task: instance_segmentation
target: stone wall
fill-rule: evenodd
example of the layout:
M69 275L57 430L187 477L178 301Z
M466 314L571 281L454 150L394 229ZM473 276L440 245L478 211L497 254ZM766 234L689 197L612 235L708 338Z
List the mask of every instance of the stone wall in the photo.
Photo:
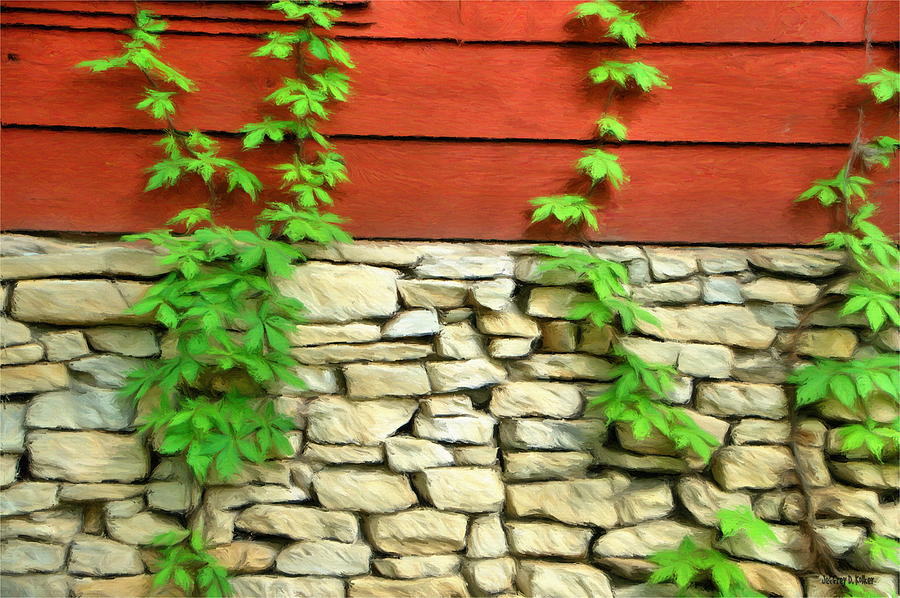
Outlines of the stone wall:
M660 319L663 331L647 325L626 341L628 348L649 361L674 365L681 376L667 397L722 442L709 467L694 455L681 459L663 437L636 438L626 427L606 429L599 413L585 407L585 399L609 379L608 334L563 319L581 293L566 274L540 274L528 245L364 242L335 249L309 249L312 261L298 267L282 287L310 307L309 321L292 336L309 390L280 389L276 404L296 421L294 457L265 466L247 466L237 481L212 481L197 512L219 558L234 570L237 595L311 597L520 595L577 597L674 595L674 589L643 584L651 568L643 557L692 536L699 544L715 544L737 558L753 585L770 595L833 596L841 589L812 574L797 522L804 516L797 474L804 472L822 520L820 528L845 574L866 573L880 590L896 589L896 566L870 559L861 542L870 532L898 537L897 467L836 454L835 428L850 417L838 404L824 404L817 415L799 422L794 460L784 382L788 365L781 352L805 307L826 287L841 292L842 256L809 249L600 247L598 253L628 265L636 296ZM129 370L168 349L149 319L122 314L162 271L150 250L113 243L82 243L9 235L3 238L2 337L2 595L11 596L141 596L149 594L153 555L145 546L157 533L185 526L184 515L198 499L180 462L152 455L134 428L134 407L115 393ZM816 312L798 338L799 354L842 358L868 351L859 318L839 322L833 307ZM743 504L774 525L781 544L761 550L741 538L717 540L715 512ZM896 407L886 404L875 409L875 417L896 416ZM897 349L897 332L873 341Z

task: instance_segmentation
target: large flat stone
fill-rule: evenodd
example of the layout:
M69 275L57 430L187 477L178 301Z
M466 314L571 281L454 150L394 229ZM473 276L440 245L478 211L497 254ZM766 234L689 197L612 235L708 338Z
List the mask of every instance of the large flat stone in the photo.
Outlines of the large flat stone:
M417 407L416 401L409 399L392 399L361 401L352 401L338 396L325 396L312 401L308 407L307 436L310 441L332 444L348 444L377 445L393 434L410 420Z
M788 413L788 401L784 391L780 386L774 385L755 384L734 382L724 382L720 383L702 383L698 385L697 408L701 413L717 416L757 416L775 420L787 417Z
M376 549L386 553L404 555L428 555L443 554L460 550L465 546L468 517L464 514L428 509L415 509L398 513L369 516L366 521L366 530L368 538Z
M504 487L499 474L495 469L478 467L444 467L428 469L414 475L414 479L421 493L438 509L474 513L498 511L504 502Z
M718 483L727 490L752 489L767 489L790 485L797 481L793 458L789 449L781 446L754 446L745 445L725 447L719 450L713 458L712 473Z
M468 598L469 592L465 582L461 576L432 577L410 580L394 580L371 576L355 578L349 581L347 598L421 598L426 596L430 598Z
M525 378L569 380L595 380L604 381L612 379L612 363L591 355L563 353L559 354L543 354L539 353L511 364L511 368Z
M158 263L162 253L158 249L142 244L98 243L80 243L25 235L7 234L2 236L3 279L20 279L92 274L146 277L154 277L167 271L172 267Z
M2 548L3 558L0 562L0 571L4 574L39 573L50 573L58 571L63 567L66 557L66 546L15 539L3 541Z
M547 382L510 382L493 388L490 410L493 415L500 417L545 416L543 417L562 418L573 417L580 412L582 405L581 394L577 386L568 384Z
M518 449L567 450L586 450L602 444L606 437L606 427L602 421L597 419L575 420L563 421L559 420L513 419L500 422L500 442L502 447Z
M325 468L314 476L313 484L319 501L326 509L360 511L370 513L382 513L403 510L417 503L417 498L405 476L379 470L359 467Z
M135 315L125 314L126 310L136 303L147 291L151 285L147 283L101 280L48 280L24 280L17 284L13 294L11 312L16 319L28 322L42 322L54 324L126 324L153 322L153 314Z
M310 507L291 505L253 505L242 512L235 521L235 526L240 529L261 534L282 536L298 540L335 540L347 543L355 542L359 535L358 523L355 517L349 513L331 511Z
M149 453L138 435L122 435L103 432L48 432L38 431L29 433L26 442L30 458L31 473L36 477L77 482L97 482L110 481L129 482L145 477L149 468Z
M346 322L373 317L391 316L399 308L397 288L398 271L363 265L341 265L318 262L310 262L296 267L289 279L279 279L277 284L281 292L302 302L306 308L304 316L309 322Z
M302 364L332 364L359 361L372 361L383 362L422 359L434 353L429 344L403 342L376 342L378 343L336 344L325 344L292 349L292 355Z
M348 388L348 393L351 397L364 399L388 396L411 396L427 394L431 391L429 376L422 365L418 363L390 364L384 363L370 363L368 364L350 364L344 367L344 371Z
M0 346L5 347L24 344L32 341L32 334L28 326L5 317L0 317Z
M469 287L467 283L453 280L398 280L397 285L404 302L408 307L441 308L452 308L464 306Z
M507 374L504 368L486 359L472 359L463 361L429 362L426 366L432 388L437 392L450 392L463 389L474 389L502 382L507 379Z
M626 527L610 531L599 537L592 547L592 554L597 558L642 558L663 550L675 550L685 537L689 537L700 547L710 547L715 537L715 532L711 529L687 525L672 521L663 520L646 522L630 527Z
M298 542L287 546L277 555L276 567L278 571L293 575L311 575L320 576L324 575L345 576L361 575L367 573L370 568L369 560L371 556L371 549L365 543L346 543L329 540L313 540Z
M536 561L520 561L516 581L519 589L527 596L534 598L552 598L565 596L567 598L612 598L614 595L607 576L600 570L584 564L570 564Z
M69 429L93 429L122 430L130 427L134 419L135 410L132 400L116 391L99 389L91 389L86 392L64 391L47 393L36 396L29 405L25 423L32 428Z
M74 539L69 558L69 572L78 575L96 576L123 575L134 575L144 573L144 565L139 551L135 547L104 538L85 534L81 534Z
M341 578L319 577L295 577L252 575L243 575L235 577L230 580L235 596L251 596L279 598L345 598L344 582Z
M510 549L513 554L522 557L542 557L546 556L582 560L587 554L588 547L592 534L592 530L588 528L568 526L561 524L533 521L508 521L505 525L508 536Z
M297 346L309 346L339 343L364 343L378 341L381 337L381 329L379 325L361 322L355 322L344 324L311 324L299 325L287 335L291 344Z
M55 483L23 481L4 489L0 496L0 516L4 517L52 508L58 504L58 497L59 485Z
M37 393L63 389L69 385L69 374L64 364L54 363L34 363L34 364L3 367L0 377L0 394Z
M745 307L732 305L711 305L680 308L649 308L649 312L661 322L659 326L643 321L637 321L637 328L642 332L668 340L695 341L762 349L769 347L777 334L774 328L762 324L757 320L752 311Z
M750 250L748 254L749 259L752 264L765 270L787 274L808 277L821 277L833 274L842 267L845 257L842 252L800 248L759 248Z

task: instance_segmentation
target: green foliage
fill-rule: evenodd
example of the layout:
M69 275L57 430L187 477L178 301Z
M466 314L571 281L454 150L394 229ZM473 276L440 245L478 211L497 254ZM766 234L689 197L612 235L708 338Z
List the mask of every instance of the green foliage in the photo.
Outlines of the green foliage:
M636 19L636 14L629 12L622 11L609 22L606 36L623 42L630 48L634 49L639 38L646 38L647 34L643 27Z
M700 580L710 578L718 591L718 595L723 597L742 596L764 597L752 589L740 568L732 561L716 550L698 547L689 537L685 537L677 549L657 552L647 558L659 567L649 578L650 583L674 582L678 587L681 595L688 595L689 589Z
M846 592L842 595L846 598L884 598L884 595L866 586L852 583L845 583L844 585Z
M788 381L797 385L796 404L800 407L816 403L827 398L833 398L851 410L859 409L859 401L869 398L874 392L881 391L896 399L900 398L900 373L897 369L897 359L895 354L882 354L870 358L847 361L820 359L809 365L799 369L790 376Z
M161 556L156 564L158 571L154 577L153 584L154 590L172 583L179 588L188 596L203 595L209 597L220 597L229 596L232 590L227 572L208 551L203 539L201 529L190 531L174 531L161 534L154 539L152 546L158 548Z
M597 208L585 197L578 195L558 195L530 199L530 203L536 207L532 215L531 222L536 223L544 220L551 216L568 226L577 226L585 222L592 230L598 230L598 223L593 213Z
M135 106L138 109L145 110L157 119L164 119L175 113L175 105L171 98L176 92L160 91L148 88L145 91L145 98Z
M841 442L841 451L847 452L864 447L878 462L882 462L886 450L895 450L900 447L900 418L895 419L890 425L883 425L868 417L863 423L846 425L836 429Z
M772 528L767 522L757 517L749 507L743 506L730 509L723 509L716 512L723 539L742 533L746 535L754 544L762 546L778 541Z
M608 136L620 141L627 139L627 129L625 125L615 117L610 115L605 115L597 121L598 131L601 136Z
M610 0L593 0L578 4L571 13L581 18L592 16L598 16L603 19L607 20L614 19L623 12L615 3Z
M845 167L840 170L836 176L831 179L819 179L808 189L799 195L795 201L800 202L815 198L824 206L829 207L844 199L849 201L855 198L865 199L867 196L866 187L872 183L870 179L857 175L850 175Z
M878 71L874 71L866 74L858 79L858 83L869 86L876 101L880 103L888 101L900 93L900 73L892 71L883 68Z
M576 168L591 178L594 184L606 179L615 189L619 189L623 182L627 181L628 179L618 162L618 156L600 149L584 150L584 156L578 160Z
M897 152L900 147L900 140L889 136L880 136L873 139L867 144L863 146L863 158L868 166L874 166L889 167L892 157Z
M900 543L895 539L875 534L865 540L864 544L868 548L871 558L877 561L889 561L894 563L900 565Z
M624 88L632 82L645 92L648 92L655 87L668 88L665 76L656 68L641 62L634 62L606 61L601 65L590 70L589 75L594 83L599 84L610 81Z

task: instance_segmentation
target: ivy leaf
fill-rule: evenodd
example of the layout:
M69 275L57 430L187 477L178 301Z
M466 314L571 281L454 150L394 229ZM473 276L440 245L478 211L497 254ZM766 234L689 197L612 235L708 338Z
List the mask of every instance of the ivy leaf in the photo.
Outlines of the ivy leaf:
M892 71L883 68L878 71L874 71L866 74L858 79L858 83L870 86L873 95L877 102L881 103L890 100L900 92L900 73Z
M622 11L615 3L610 0L591 0L593 1L579 3L571 13L581 18L592 16L598 16L605 20L615 19Z
M189 232L194 227L201 222L207 222L212 223L212 216L211 212L208 208L200 207L184 209L166 223L170 225L178 224L182 223Z
M611 81L622 87L626 87L631 80L646 93L655 87L668 88L665 76L656 68L641 62L626 63L617 61L607 61L588 72L594 83L603 83L607 81Z
M275 142L280 142L284 140L285 133L291 131L296 127L294 121L273 120L270 116L265 116L262 122L245 124L239 131L245 134L243 140L243 148L250 149L259 147L266 137Z
M615 117L610 115L605 115L597 121L598 130L600 135L612 137L620 141L625 140L627 136L627 129L624 124Z
M168 187L177 183L181 176L183 171L187 164L186 160L182 158L172 159L163 160L153 165L146 170L151 173L144 190L146 192L163 187Z
M894 539L875 534L865 540L865 545L874 561L888 561L900 565L900 542Z
M228 168L226 178L228 186L227 189L230 192L239 186L254 202L263 186L259 179L251 172L235 163Z
M593 149L584 151L584 157L578 160L577 164L577 168L589 176L596 183L606 178L615 189L619 189L622 183L628 179L618 162L618 156L600 149Z
M606 36L612 38L617 39L623 42L630 48L635 49L638 38L647 38L646 31L636 19L636 14L629 12L621 12L610 21Z
M587 198L577 195L559 195L555 196L540 197L530 200L531 205L536 206L531 219L532 223L542 221L551 216L568 226L576 226L584 222L593 230L598 230L598 223L593 213L597 209Z
M716 512L723 538L734 536L743 532L755 545L764 546L771 542L777 542L778 540L769 524L756 516L749 507L743 506L730 509L723 509Z

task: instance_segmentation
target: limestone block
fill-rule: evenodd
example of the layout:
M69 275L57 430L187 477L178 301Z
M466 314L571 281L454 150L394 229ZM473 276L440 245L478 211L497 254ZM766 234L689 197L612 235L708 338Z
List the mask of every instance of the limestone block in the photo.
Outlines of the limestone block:
M397 513L369 516L366 520L366 533L374 548L382 552L401 555L435 555L458 551L465 547L468 517L463 514L431 509L420 508Z
M360 467L325 468L313 477L313 486L319 501L326 509L360 511L368 513L383 513L403 510L417 503L417 498L405 476L379 470Z
M368 364L350 364L344 367L344 372L348 388L348 393L351 397L364 399L388 396L410 396L428 394L431 390L429 383L430 372L426 375L426 370L421 364L415 363L402 364L370 363Z
M103 432L52 432L36 431L28 434L26 443L30 457L30 467L33 475L40 478L57 479L76 482L97 482L110 481L129 482L145 477L149 468L149 454L139 435L122 435Z
M152 322L154 317L152 313L140 315L126 314L127 310L144 296L151 285L147 283L101 280L47 280L24 280L17 284L13 295L11 312L13 317L24 322L40 322L64 325L131 324Z
M414 480L419 490L428 501L439 509L475 513L498 511L504 502L504 487L499 474L496 469L480 467L445 467L428 469L414 475Z
M330 539L348 543L355 542L359 535L357 519L350 513L330 511L316 508L294 505L253 505L239 514L234 525L239 529L260 534L284 536L296 540L319 540Z
M309 321L315 323L346 322L368 318L390 316L398 310L397 282L399 271L364 265L340 265L314 261L295 267L292 276L287 279L278 279L276 283L282 293L301 301L307 309L303 316Z

